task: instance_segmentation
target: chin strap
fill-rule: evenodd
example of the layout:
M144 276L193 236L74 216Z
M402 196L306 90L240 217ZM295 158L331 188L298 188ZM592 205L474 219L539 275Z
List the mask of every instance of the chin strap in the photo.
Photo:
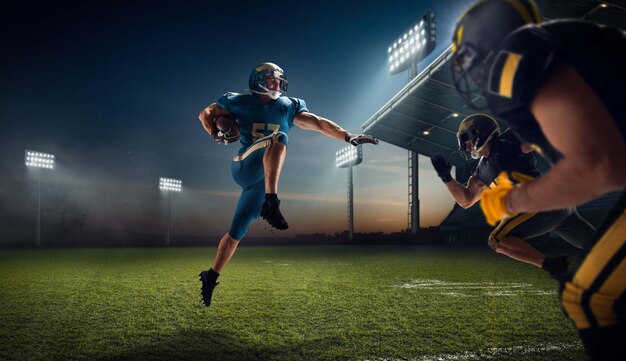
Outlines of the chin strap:
M266 86L259 85L264 91L262 92L251 89L249 91L256 94L265 95L269 97L274 100L278 99L280 96L284 94L284 92L280 90L270 90L265 87ZM272 97L271 93L278 94L273 96Z

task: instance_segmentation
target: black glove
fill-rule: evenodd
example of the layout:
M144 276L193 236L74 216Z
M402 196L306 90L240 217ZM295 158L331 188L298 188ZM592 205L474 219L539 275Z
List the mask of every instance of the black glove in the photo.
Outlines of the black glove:
M357 146L361 144L368 143L377 144L380 142L375 137L365 134L351 134L349 133L345 135L345 141L352 144L353 146Z
M229 145L227 144L233 143L239 140L240 136L239 134L234 135L230 133L230 129L226 131L216 130L213 134L213 138L216 143L220 144Z
M437 174L442 180L445 184L452 180L451 173L452 166L448 158L440 154L436 154L431 157L431 162L436 170Z
M559 280L565 275L568 270L569 262L567 256L563 255L552 257L545 257L544 261L542 265L542 269L549 273L550 277L555 278L553 279Z

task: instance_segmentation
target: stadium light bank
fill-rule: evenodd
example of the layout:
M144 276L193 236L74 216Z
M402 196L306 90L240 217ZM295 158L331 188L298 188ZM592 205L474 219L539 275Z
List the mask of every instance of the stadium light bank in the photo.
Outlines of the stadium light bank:
M43 169L54 169L55 163L55 156L51 154L29 150L25 150L25 165L29 167L38 168L39 170L38 201L37 231L36 247L41 247L41 219L42 213L41 209L42 197L42 183Z
M389 71L391 75L397 74L405 70L409 69L409 80L417 76L417 64L431 53L436 48L436 29L435 12L429 11L414 24L402 33L402 35L390 45L387 50L388 62Z
M167 210L166 219L167 227L166 242L166 246L170 246L171 242L171 192L182 192L182 181L180 180L169 178L159 177L159 189L167 194Z

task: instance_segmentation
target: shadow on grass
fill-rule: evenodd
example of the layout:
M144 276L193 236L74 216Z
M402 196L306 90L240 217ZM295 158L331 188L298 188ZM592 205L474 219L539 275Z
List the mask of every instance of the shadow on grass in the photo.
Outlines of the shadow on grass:
M113 353L106 355L96 354L88 359L102 361L109 360L214 360L278 360L307 359L308 357L301 352L306 346L296 343L277 345L264 345L259 342L241 339L237 335L207 330L187 330L180 333L171 335L167 337L155 337L151 343L135 349L130 349L122 353Z

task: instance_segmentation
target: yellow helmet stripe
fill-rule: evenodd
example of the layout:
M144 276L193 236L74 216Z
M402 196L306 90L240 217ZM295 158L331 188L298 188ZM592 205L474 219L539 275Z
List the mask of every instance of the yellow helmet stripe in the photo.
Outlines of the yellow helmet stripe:
M514 7L527 24L533 23L537 23L541 22L539 13L536 7L533 3L529 1L531 9L527 9L519 0L504 0L509 4Z
M456 53L461 43L463 32L464 27L465 26L461 25L456 32L452 43L451 45L453 54L454 53Z
M457 136L469 128L473 125L473 119L470 119L461 123L457 132Z
M513 89L514 79L519 63L521 59L521 55L513 53L507 53L507 58L505 62L500 80L499 92L501 96L511 98L513 93Z
M487 114L481 113L477 113L467 116L461 123L457 132L457 136L460 132L461 133L473 125L474 119L475 117L482 116L486 117L490 119L495 123L497 127L499 127L497 121L491 116Z
M456 36L456 43L459 44L461 43L463 35L464 28L463 24L462 27L461 25L457 31Z

